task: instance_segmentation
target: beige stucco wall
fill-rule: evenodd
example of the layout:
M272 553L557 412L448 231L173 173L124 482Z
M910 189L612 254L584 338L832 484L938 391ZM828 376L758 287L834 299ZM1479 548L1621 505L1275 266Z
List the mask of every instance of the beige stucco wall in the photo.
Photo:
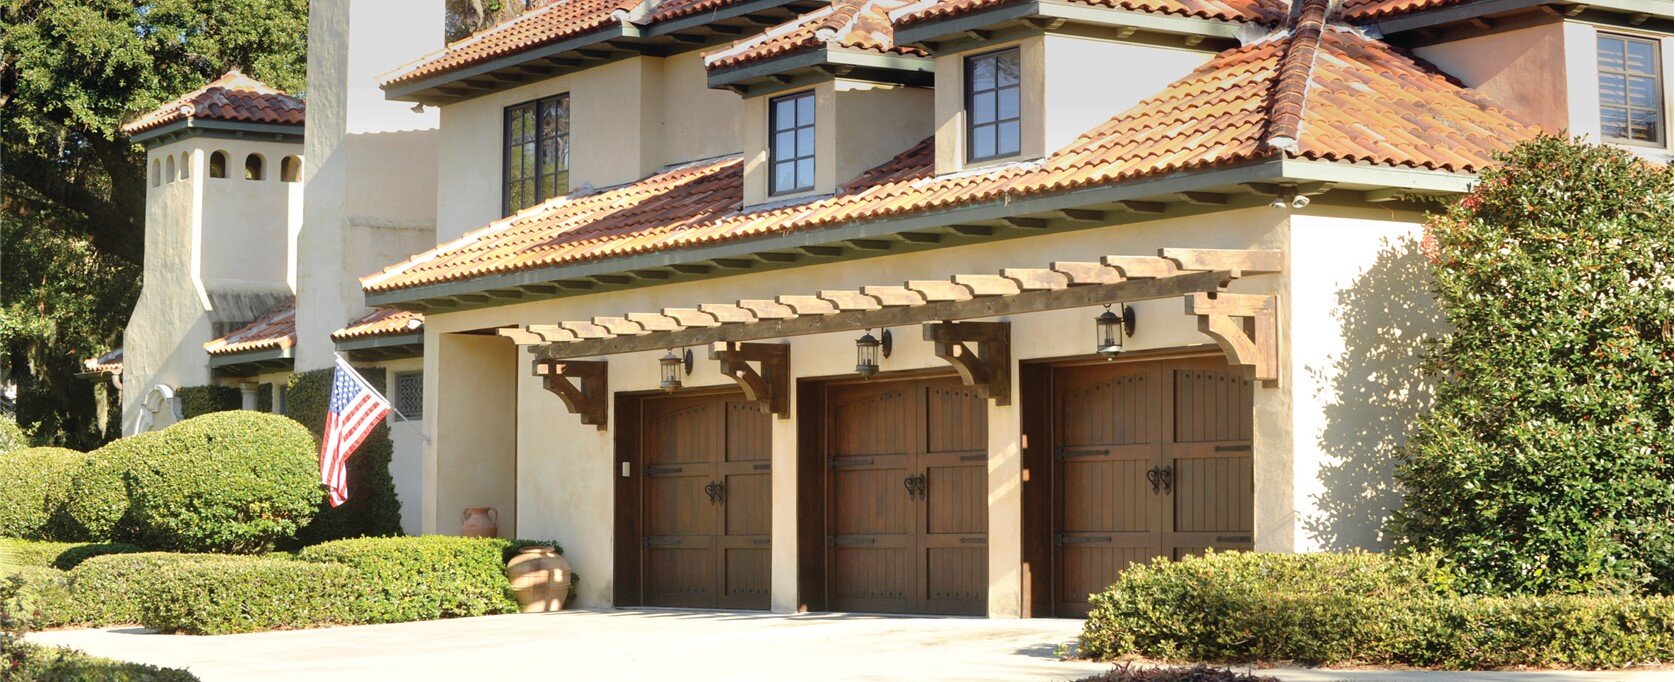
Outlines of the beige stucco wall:
M426 453L426 486L436 503L426 507L426 527L454 532L464 499L505 498L506 465L459 468L450 461L501 461L500 442L450 432L456 422L504 418L482 403L492 380L458 376L512 372L517 385L516 421L518 534L560 540L584 582L579 596L583 605L602 606L611 602L613 449L610 432L582 425L530 373L527 352L513 359L488 341L452 333L522 323L549 323L667 307L946 277L951 274L992 272L1005 267L1041 267L1055 260L1090 260L1104 254L1154 254L1158 247L1285 248L1294 246L1289 211L1261 208L1089 230L642 289L430 316L427 320L427 368L434 377L440 367L444 380L426 386L426 404L439 435ZM1321 398L1300 388L1302 369L1291 369L1296 351L1283 354L1283 387L1257 389L1255 410L1256 544L1260 550L1287 551L1306 545L1298 538L1299 499L1291 463L1293 413L1321 409ZM1016 407L991 408L990 521L990 616L1019 614L1020 457ZM772 606L781 611L795 608L795 443L798 415L775 421ZM1093 308L1013 315L1013 351L1018 361L1089 354ZM1134 350L1211 344L1184 313L1179 298L1137 304L1138 330L1129 345ZM853 371L855 333L790 338L793 377L844 375ZM1281 294L1282 321L1293 334L1330 332L1317 320L1330 318L1316 298L1303 299L1308 312L1292 323L1292 280L1286 274L1242 279L1234 290ZM655 390L661 351L609 356L612 391ZM895 328L895 353L883 363L885 371L946 367L919 338L918 328ZM1392 228L1334 218L1317 204L1307 215L1323 215L1316 224L1354 232L1357 238ZM714 386L728 383L698 348L699 360L687 386ZM1328 249L1339 241L1320 241L1315 248Z
M407 415L416 419L402 420L392 414L387 417L393 449L390 471L401 507L401 526L404 533L419 534L423 532L421 520L423 508L423 447L429 433L422 415ZM405 358L372 364L386 370L386 383L379 389L393 401L395 397L395 376L397 372L423 371L424 358Z
M815 95L815 181L810 191L770 195L770 125L769 106L774 98L798 94L799 90L749 98L744 103L743 115L744 183L744 206L834 193L840 185L883 163L932 135L933 93L928 89L878 84L842 79L830 79L806 88Z
M293 142L261 142L246 140L203 139L201 143L204 158L214 151L227 152L227 178L210 178L207 173L194 173L194 180L200 180L202 198L200 275L210 291L291 292L287 260L291 241L290 218L294 200L303 191L301 182L281 182L280 167L283 158L301 155L301 145ZM262 157L263 174L261 180L247 180L244 173L246 160L252 154Z
M518 378L528 370L514 345L500 337L483 335L438 333L427 324L425 368L425 411L436 430L423 455L424 478L420 501L422 533L458 535L461 531L463 509L490 506L498 511L500 537L534 537L527 528L518 527L518 480L523 476L519 448L525 436L517 428L522 421L519 406L526 388ZM538 430L534 437L546 437L562 430Z
M437 132L438 114L433 107L414 112L411 104L384 100L377 77L418 55L441 46L442 0L316 0L310 7L308 82L309 109L305 143L303 222L297 242L298 342L296 368L306 370L330 367L334 350L328 335L367 311L357 278L434 245L438 180Z

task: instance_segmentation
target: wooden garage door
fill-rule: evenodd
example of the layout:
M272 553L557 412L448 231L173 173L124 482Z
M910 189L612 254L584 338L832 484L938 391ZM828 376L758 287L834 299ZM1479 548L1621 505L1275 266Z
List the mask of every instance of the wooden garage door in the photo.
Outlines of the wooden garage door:
M660 398L645 401L642 414L642 581L645 606L756 609L769 608L770 536L770 417L737 395Z
M828 606L837 611L982 615L987 609L987 403L972 388L948 381L875 382L831 388L827 398Z
M1054 373L1055 611L1060 615L1086 615L1089 595L1104 590L1127 566L1160 557L1178 558L1208 549L1250 549L1253 523L1251 453L1252 386L1240 370L1210 359L1143 363L1109 363L1059 368Z

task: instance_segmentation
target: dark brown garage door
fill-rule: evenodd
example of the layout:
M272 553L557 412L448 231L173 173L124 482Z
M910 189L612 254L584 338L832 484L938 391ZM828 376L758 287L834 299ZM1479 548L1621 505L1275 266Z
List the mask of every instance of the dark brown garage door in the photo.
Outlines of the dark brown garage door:
M987 607L987 402L972 389L950 380L877 382L831 387L827 400L828 599L831 610L893 613L984 614Z
M1086 615L1088 596L1109 586L1127 566L1161 556L1177 558L1207 549L1250 549L1253 518L1251 455L1252 384L1240 371L1212 359L1142 363L1109 363L1057 368L1054 373L1055 610L1059 615Z
M644 605L653 606L761 609L769 608L770 539L770 417L737 395L660 398L645 401L642 410L642 552L640 560Z

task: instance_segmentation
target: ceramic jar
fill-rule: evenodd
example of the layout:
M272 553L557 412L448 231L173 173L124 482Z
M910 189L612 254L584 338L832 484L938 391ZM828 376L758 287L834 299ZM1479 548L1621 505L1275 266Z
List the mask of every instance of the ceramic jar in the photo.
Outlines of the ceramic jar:
M562 609L571 589L572 583L571 566L565 558L549 546L533 546L521 549L508 563L506 571L515 596L525 613L558 611Z
M463 510L462 515L462 535L466 537L496 537L498 533L498 513L493 507L476 507Z

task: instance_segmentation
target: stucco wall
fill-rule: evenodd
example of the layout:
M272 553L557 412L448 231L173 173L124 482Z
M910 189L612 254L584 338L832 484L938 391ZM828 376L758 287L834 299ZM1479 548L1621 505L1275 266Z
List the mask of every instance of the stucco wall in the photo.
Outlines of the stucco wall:
M511 342L496 336L438 333L426 326L425 409L436 429L424 457L425 478L421 498L421 526L423 533L460 534L463 509L490 506L498 511L500 537L538 537L518 525L518 480L522 475L518 451L524 436L518 429L524 382L517 379L525 368ZM532 437L549 438L559 433L534 423Z
M281 182L280 166L284 158L301 155L303 145L292 142L267 142L203 138L201 145L205 159L216 150L228 154L226 178L210 178L207 173L195 174L202 191L201 275L208 290L218 291L290 292L288 259L280 256L290 251L292 198L303 190L301 182ZM262 176L259 181L245 178L246 158L257 154L262 160Z
M531 375L526 353L505 361L483 341L451 333L523 323L549 323L667 307L946 277L951 274L992 272L1005 267L1041 267L1055 260L1090 260L1104 254L1154 254L1159 247L1284 248L1292 244L1287 211L1264 208L1067 233L681 284L430 316L427 320L427 365L432 372L514 372L516 384L518 534L561 541L577 571L589 577L579 593L583 606L611 603L613 445L609 432L582 425ZM1291 470L1292 412L1320 408L1293 388L1292 354L1284 355L1285 389L1257 388L1255 436L1257 548L1287 552L1296 547L1297 505ZM499 459L497 442L486 451L477 439L451 436L452 425L464 417L504 419L482 404L482 388L463 390L444 381L426 387L426 401L439 435L427 456L426 483L439 503L426 509L428 526L446 530L456 526L460 500L496 487L504 473L486 465L462 471L444 464L467 457ZM1007 616L1019 613L1019 426L1015 407L991 408L990 524L990 615ZM798 603L795 585L795 405L792 418L774 422L773 608L788 611ZM1095 308L1012 316L1015 360L1087 355ZM1202 346L1211 343L1183 313L1179 298L1137 304L1138 329L1129 344L1132 349ZM791 338L793 377L844 375L853 371L855 332ZM657 352L609 356L612 391L653 390L658 384ZM884 371L946 367L919 338L918 328L895 328L896 352L884 362ZM1290 277L1280 274L1241 280L1234 290L1281 294L1282 323L1290 316ZM726 385L712 362L700 358L687 386ZM436 339L457 339L436 353ZM1364 230L1359 223L1342 223L1344 229Z
M744 104L744 205L748 206L802 197L828 194L865 171L881 164L927 138L932 132L932 93L929 89L875 84L842 79L826 80L802 91L791 91L749 98ZM768 108L775 98L811 91L815 98L815 180L811 190L770 196L770 118Z
M393 414L387 417L393 449L390 471L401 506L401 525L403 532L410 534L422 534L423 489L422 462L424 441L428 436L425 420L418 414L419 419L401 420ZM373 364L386 370L386 385L380 388L390 400L395 400L395 376L398 372L421 371L424 363L423 358L407 358Z
M187 177L154 185L148 181L146 190L144 284L124 333L123 406L123 434L133 433L142 417L140 403L153 386L161 384L171 387L207 384L209 376L202 344L213 338L207 316L208 300L195 274L199 219L199 190L206 153L197 146L198 137L158 146L148 151L148 164L171 156L177 159L184 153L195 162ZM149 419L159 428L173 422L173 413L166 407Z

